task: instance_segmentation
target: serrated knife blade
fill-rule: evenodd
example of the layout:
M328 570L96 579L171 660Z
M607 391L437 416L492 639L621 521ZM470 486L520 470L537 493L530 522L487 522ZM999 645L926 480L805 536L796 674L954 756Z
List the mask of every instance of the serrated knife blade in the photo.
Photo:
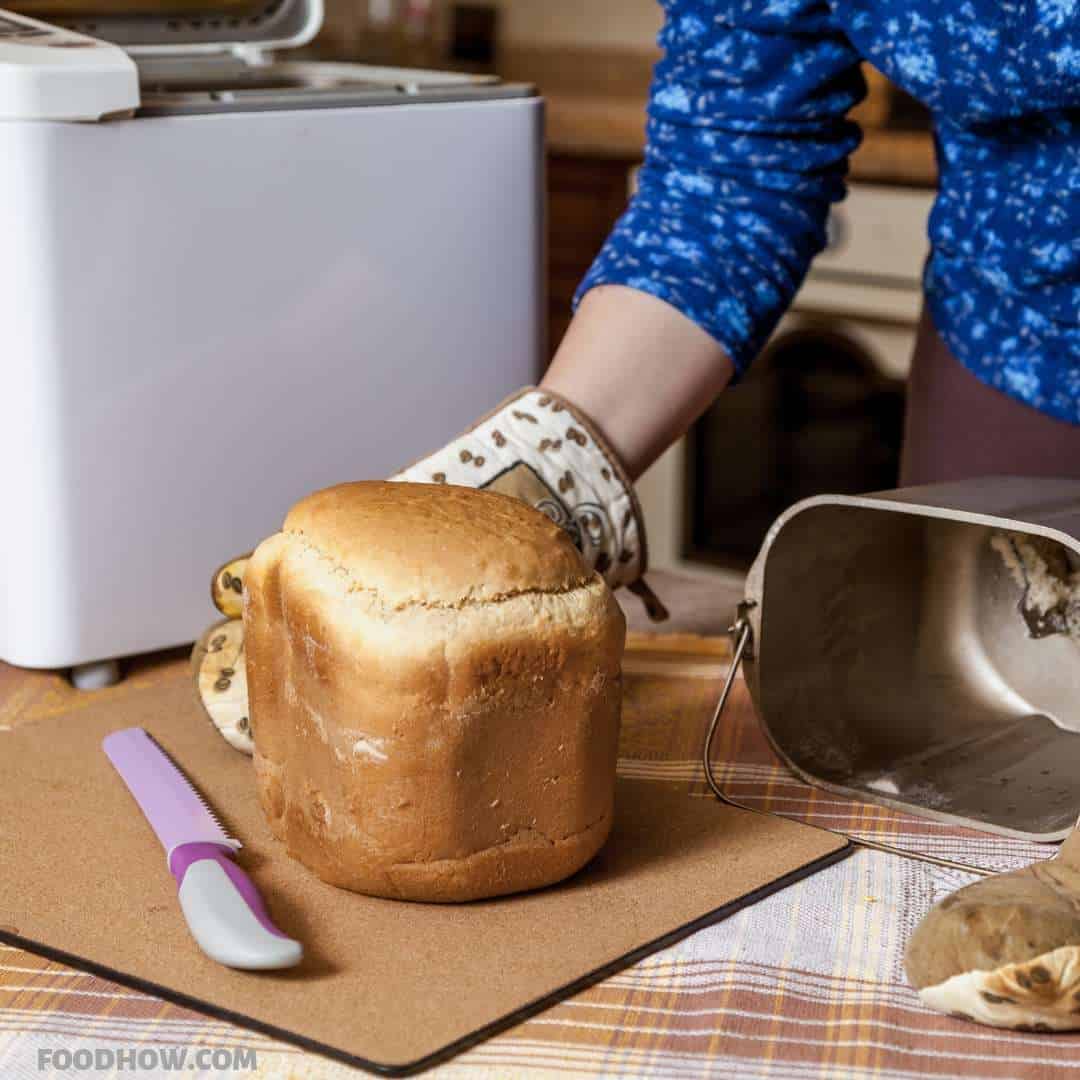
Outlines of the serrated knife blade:
M233 968L263 970L295 966L303 958L302 946L276 928L253 882L232 859L241 842L228 836L208 805L180 769L146 731L136 727L113 732L104 738L102 747L165 849L167 865L177 884L181 908L195 941L212 959Z
M111 733L103 739L102 747L135 799L165 849L167 860L178 845L193 842L221 844L237 850L243 846L239 841L228 836L214 814L184 775L144 729L135 727Z

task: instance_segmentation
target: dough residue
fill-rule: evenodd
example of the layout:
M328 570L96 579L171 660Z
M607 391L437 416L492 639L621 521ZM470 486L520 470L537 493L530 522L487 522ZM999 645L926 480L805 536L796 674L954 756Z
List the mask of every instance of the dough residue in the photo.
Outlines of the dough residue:
M1049 539L1016 532L997 532L991 539L991 545L1022 592L1020 607L1033 637L1048 636L1052 634L1064 634L1080 642L1080 570L1071 566L1067 551L1062 545Z

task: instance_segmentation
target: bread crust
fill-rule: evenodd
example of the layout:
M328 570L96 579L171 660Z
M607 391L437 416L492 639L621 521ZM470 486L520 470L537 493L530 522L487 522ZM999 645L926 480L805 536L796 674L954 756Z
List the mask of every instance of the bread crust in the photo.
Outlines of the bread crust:
M564 533L532 508L504 496L464 489L395 483L345 485L309 498L290 511L283 530L260 545L248 566L245 584L246 661L258 791L272 829L292 854L327 882L368 894L422 901L464 901L540 887L570 875L596 854L611 828L625 621L607 585L588 569Z

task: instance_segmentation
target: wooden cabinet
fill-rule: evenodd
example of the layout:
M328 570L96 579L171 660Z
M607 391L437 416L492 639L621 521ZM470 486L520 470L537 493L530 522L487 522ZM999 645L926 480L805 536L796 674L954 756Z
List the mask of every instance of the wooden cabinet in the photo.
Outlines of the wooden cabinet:
M550 352L554 352L562 338L571 318L571 304L574 293L627 202L630 171L637 163L634 159L550 154L547 163L548 214L548 339Z

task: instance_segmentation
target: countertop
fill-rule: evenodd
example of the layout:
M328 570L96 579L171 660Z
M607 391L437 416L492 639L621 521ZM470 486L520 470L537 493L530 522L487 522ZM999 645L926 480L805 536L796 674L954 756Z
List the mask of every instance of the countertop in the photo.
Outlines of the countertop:
M517 46L500 50L493 65L464 65L433 55L405 58L400 62L429 68L487 74L493 72L507 81L533 83L547 100L547 146L551 154L624 160L629 164L640 161L644 147L645 110L653 67L660 54L658 50L534 47ZM857 181L924 187L935 187L937 177L932 136L928 130L898 129L889 119L896 92L884 77L869 65L863 65L869 94L851 115L864 131L863 143L851 157L849 177ZM368 63L376 62L375 56L365 55L354 41L326 30L313 44L296 52L296 58Z
M653 591L668 609L670 617L663 624L650 621L640 600L626 589L619 590L616 595L625 614L629 632L640 635L690 635L721 638L726 642L728 629L735 619L736 608L743 598L743 583L740 576L734 574L727 580L719 576L681 573L654 568L647 573L646 580Z

